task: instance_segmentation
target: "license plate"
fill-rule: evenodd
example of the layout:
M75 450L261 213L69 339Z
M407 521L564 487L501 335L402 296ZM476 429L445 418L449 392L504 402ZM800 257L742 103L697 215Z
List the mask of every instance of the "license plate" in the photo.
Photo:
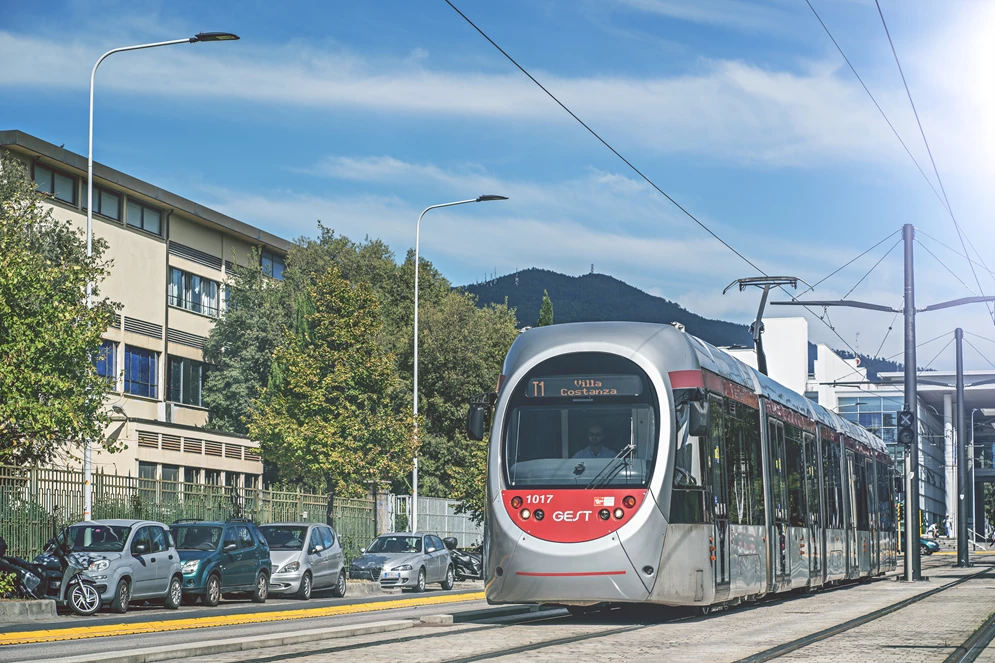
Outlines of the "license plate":
M383 573L381 577L387 579L399 579L400 577L400 573L391 573L387 572L389 573Z

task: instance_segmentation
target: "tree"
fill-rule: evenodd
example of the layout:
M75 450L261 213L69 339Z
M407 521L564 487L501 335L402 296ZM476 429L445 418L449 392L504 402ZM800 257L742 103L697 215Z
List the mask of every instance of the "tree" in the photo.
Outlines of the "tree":
M314 312L306 316L306 328L284 331L282 343L274 352L273 378L253 405L249 422L249 434L260 441L264 457L279 459L280 478L342 495L361 495L372 485L394 480L409 468L414 451L411 419L400 412L389 397L398 383L393 357L382 348L379 339L382 325L375 295L368 285L346 282L337 266L331 266L306 289Z
M538 327L553 325L553 307L547 291L544 289L543 297L540 312L536 325Z
M111 325L117 305L99 295L99 285L108 274L111 264L102 257L108 245L102 238L93 237L92 254L88 259L83 231L72 227L69 222L56 220L40 203L41 199L21 162L5 154L0 159L0 463L23 465L48 461L60 454L82 447L88 438L113 452L118 444L105 438L104 431L109 420L104 412L104 401L112 386L96 372L92 359L100 350L102 333ZM92 308L87 306L85 295L87 282L94 283Z
M232 274L226 284L226 309L212 329L204 348L204 358L210 364L203 390L203 398L210 412L211 427L223 431L244 434L248 434L248 420L251 403L259 397L270 376L273 352L281 343L285 328L291 324L290 310L280 283L264 276L258 260L251 261L252 267L239 266Z

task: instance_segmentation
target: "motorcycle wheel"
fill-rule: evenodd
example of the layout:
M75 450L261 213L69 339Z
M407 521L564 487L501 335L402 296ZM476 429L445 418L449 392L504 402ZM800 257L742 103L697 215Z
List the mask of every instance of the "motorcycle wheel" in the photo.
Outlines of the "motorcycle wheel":
M78 615L83 616L88 616L97 612L101 605L100 597L95 587L89 583L77 582L69 589L68 601L72 610Z

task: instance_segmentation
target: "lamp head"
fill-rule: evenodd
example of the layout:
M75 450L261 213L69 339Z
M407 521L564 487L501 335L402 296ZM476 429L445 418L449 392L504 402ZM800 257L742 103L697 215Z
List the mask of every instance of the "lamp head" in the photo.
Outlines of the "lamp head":
M496 195L480 195L476 200L476 202L485 202L492 201L507 200L508 198L504 196Z
M224 32L207 32L205 33L199 33L190 38L190 43L203 42L231 41L236 40L240 40L238 36L232 33Z

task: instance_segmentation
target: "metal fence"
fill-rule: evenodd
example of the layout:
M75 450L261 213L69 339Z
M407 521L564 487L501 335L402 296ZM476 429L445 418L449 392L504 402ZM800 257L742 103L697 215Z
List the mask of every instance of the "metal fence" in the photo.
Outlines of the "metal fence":
M181 518L223 520L234 517L248 518L259 524L288 521L328 522L329 515L342 543L347 559L352 559L375 535L374 503L372 499L329 499L327 495L184 483L100 474L93 475L93 519L145 519L168 523ZM0 533L7 542L10 554L29 558L37 554L54 532L83 518L83 476L81 471L0 466Z
M481 544L483 540L483 526L472 521L471 515L456 513L461 502L444 498L418 496L418 530L435 534L443 538L452 536L457 539L459 547L471 547ZM392 512L390 516L394 526L394 531L406 531L411 518L412 497L408 495L392 495L390 504Z

